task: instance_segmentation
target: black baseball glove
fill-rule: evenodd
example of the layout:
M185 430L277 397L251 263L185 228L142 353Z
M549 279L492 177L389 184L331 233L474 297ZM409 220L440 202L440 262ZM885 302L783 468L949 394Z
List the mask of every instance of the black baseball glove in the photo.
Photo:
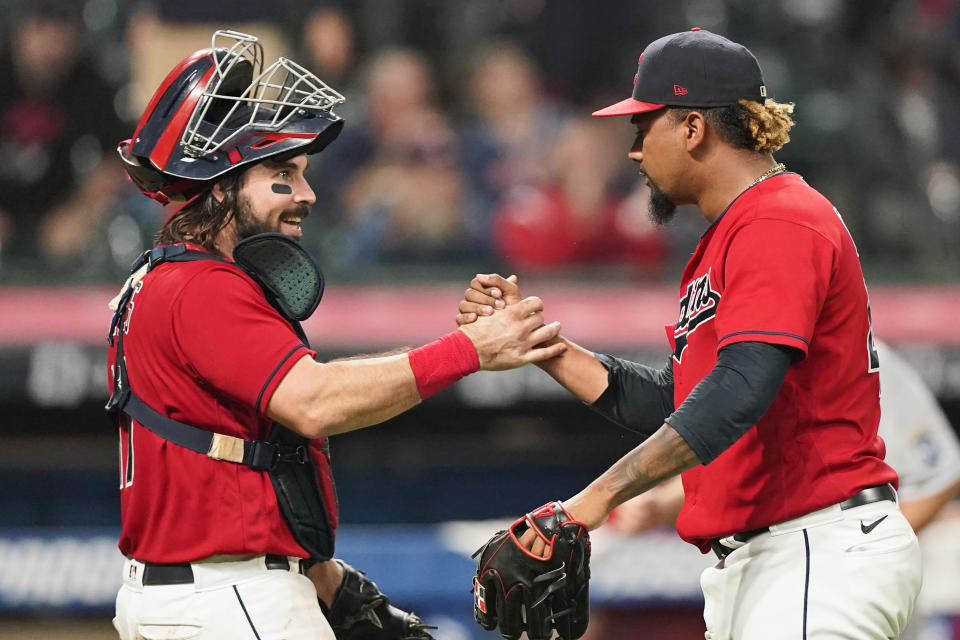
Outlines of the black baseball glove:
M477 574L474 579L474 613L476 621L486 630L498 628L504 638L515 640L525 631L530 640L545 640L551 637L554 628L563 640L573 640L585 634L589 618L589 599L588 595L590 542L586 527L581 522L572 521L560 502L551 502L517 520L509 528L494 535L473 557L480 555ZM530 527L547 543L548 557L535 556L520 544L519 537Z
M320 605L338 640L434 640L427 630L437 628L423 624L415 614L405 612L391 605L388 598L380 592L375 583L370 580L360 571L340 560L336 560L343 567L344 575L343 580L335 595L332 605L328 608L321 599Z

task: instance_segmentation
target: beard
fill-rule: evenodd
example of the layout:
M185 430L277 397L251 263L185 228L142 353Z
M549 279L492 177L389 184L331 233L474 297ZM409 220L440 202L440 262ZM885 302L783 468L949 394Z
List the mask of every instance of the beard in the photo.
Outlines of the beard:
M658 226L664 226L674 217L677 206L670 198L645 172L641 171L641 175L645 177L648 181L650 186L650 194L648 204L648 214L651 220Z
M298 217L304 220L309 214L309 206L304 204L296 205L284 210L274 221L257 219L248 198L241 196L238 199L235 215L236 231L238 241L259 234L273 232L280 233L282 220L289 217ZM293 237L293 239L299 242L299 238Z

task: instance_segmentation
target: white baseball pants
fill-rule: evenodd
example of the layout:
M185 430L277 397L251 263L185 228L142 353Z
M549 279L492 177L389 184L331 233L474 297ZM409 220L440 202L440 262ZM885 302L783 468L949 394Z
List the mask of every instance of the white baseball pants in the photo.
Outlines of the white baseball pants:
M114 623L122 640L336 640L319 606L315 589L311 581L299 573L297 559L290 558L290 570L266 569L263 555L248 560L191 564L194 580L192 584L143 585L143 564L135 560L127 560L124 566L124 583L118 594Z
M921 582L920 552L915 534L894 501L880 501L841 511L839 504L770 527L769 531L740 544L727 537L720 542L735 549L721 561L701 574L701 584L705 598L706 640L839 640L878 640L897 639L911 617Z

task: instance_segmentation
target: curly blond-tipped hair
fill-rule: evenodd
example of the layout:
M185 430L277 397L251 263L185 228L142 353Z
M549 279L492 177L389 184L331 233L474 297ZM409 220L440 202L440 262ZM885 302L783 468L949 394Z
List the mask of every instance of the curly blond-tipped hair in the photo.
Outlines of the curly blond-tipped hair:
M792 116L794 109L794 103L779 103L771 99L766 99L763 105L753 101L742 100L738 103L747 111L746 124L751 132L754 143L753 149L759 152L770 153L777 151L790 141L789 131L795 125Z
M703 113L708 123L717 130L721 138L736 148L747 149L763 153L772 153L777 151L790 141L789 131L794 125L792 114L794 110L794 103L780 103L768 98L763 105L756 101L740 100L738 104L724 107L700 108L676 107L670 108L671 116L677 121L682 120L692 111Z

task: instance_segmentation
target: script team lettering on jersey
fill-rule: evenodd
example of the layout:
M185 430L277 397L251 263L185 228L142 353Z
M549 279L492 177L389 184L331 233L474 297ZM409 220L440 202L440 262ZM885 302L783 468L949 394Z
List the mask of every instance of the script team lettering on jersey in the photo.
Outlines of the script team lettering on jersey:
M714 318L721 295L711 288L710 279L711 271L689 283L685 294L680 301L680 314L674 330L675 346L673 357L679 363L688 342L688 335L703 323Z

